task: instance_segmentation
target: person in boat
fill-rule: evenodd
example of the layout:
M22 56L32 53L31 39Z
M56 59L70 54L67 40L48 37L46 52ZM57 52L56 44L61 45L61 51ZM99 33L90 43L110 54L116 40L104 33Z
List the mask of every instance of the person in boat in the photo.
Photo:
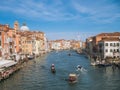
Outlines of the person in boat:
M75 74L69 74L69 79L67 80L71 83L73 83L77 81L77 75Z
M78 69L82 69L82 66L78 65L77 67Z
M51 70L54 74L56 72L54 64L52 64L51 66Z
M85 71L86 73L87 70L81 66L79 65L78 64L76 72L77 71Z

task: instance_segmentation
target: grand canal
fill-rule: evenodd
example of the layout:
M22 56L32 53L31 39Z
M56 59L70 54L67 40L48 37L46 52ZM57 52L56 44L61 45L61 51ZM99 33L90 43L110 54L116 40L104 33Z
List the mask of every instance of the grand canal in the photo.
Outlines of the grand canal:
M19 71L6 80L2 81L0 84L0 90L120 90L120 70L117 69L113 71L111 67L103 68L94 67L90 65L90 61L83 55L80 55L78 54L74 51L60 51L56 52L54 51L34 60L29 61L28 63L24 64L24 67ZM70 84L64 79L68 78L69 73L77 73L75 74L79 75L78 80L78 82L74 84ZM50 67L52 63L54 63L56 68L56 74L52 74L50 70ZM76 67L78 64L83 66L85 70L83 71L76 71ZM71 56L67 55L71 52Z

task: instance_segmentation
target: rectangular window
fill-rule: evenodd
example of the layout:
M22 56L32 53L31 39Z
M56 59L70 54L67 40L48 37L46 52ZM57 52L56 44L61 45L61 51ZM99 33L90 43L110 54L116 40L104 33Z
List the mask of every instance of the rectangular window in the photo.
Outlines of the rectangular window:
M116 52L115 48L114 51L115 52Z
M114 44L114 48L116 46L115 42Z
M112 48L111 50L110 48L110 52L113 52Z
M112 43L110 43L110 46L112 46Z
M119 49L117 49L117 52L119 52Z
M108 52L108 49L106 49L105 52Z
M117 43L117 46L119 46L119 43Z
M108 43L105 43L105 46L108 46Z

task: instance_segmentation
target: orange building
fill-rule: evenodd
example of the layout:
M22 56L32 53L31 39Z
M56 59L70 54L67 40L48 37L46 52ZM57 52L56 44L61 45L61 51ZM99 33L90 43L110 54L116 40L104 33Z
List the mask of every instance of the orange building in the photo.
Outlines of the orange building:
M34 54L32 53L36 54L37 52L37 54L41 52L45 51L45 46L44 37L44 33L42 32L37 32L33 31L35 32L29 31L19 31L19 33L21 37L21 48L22 52L20 53L25 54Z
M40 32L33 31L35 32L29 31L29 29L26 25L25 23L20 29L19 27L19 23L16 21L14 24L14 28L10 28L9 25L1 25L0 23L0 57L5 56L5 58L9 58L9 56L19 53L20 54L28 54L37 53L39 54L41 52L45 52L46 48L46 44L48 42L46 42L47 40L44 33L39 31Z
M0 57L5 56L5 58L9 58L9 56L11 56L13 54L20 52L20 36L17 32L16 29L10 28L9 25L0 25L0 38L1 36L0 41L1 39L0 43L1 41L0 46L1 46L0 51Z

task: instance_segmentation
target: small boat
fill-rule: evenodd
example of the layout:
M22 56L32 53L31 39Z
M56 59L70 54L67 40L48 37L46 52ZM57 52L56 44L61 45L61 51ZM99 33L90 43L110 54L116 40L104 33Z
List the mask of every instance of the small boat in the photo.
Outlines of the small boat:
M96 61L97 62L91 62L92 67L93 66L104 67L111 66L111 64L109 63Z
M91 65L94 66L99 66L97 65L102 63L101 62L97 60L98 61L95 61L91 62Z
M96 66L99 65L95 62L91 62L91 63L92 66Z
M110 64L104 63L106 64L99 64L96 66L101 67L107 67L112 65Z
M78 65L77 66L77 70L75 71L84 71L82 70L86 71L82 66Z
M51 66L51 71L52 73L56 73L55 67L53 63Z
M70 52L68 55L69 56L71 56Z
M29 55L27 56L29 60L35 59L34 58L34 56L33 55Z
M76 83L77 81L77 75L72 73L73 74L69 74L69 80L68 78L69 83Z
M80 69L83 67L79 65L78 66L77 64L77 68Z

